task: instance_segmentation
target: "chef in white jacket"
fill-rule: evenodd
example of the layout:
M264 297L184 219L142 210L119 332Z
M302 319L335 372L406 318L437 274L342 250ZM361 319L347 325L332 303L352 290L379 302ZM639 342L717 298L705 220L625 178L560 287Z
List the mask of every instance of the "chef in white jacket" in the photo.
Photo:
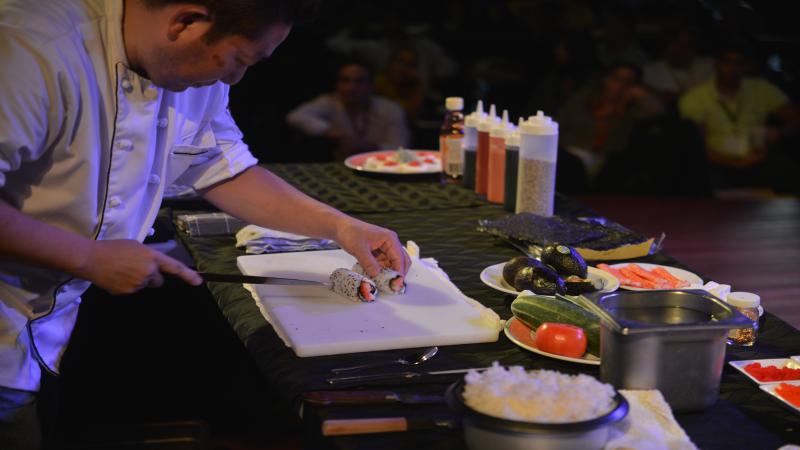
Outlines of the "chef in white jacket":
M374 275L382 264L405 273L410 263L394 232L362 222L309 198L258 165L227 110L228 87L241 79L247 67L271 55L288 34L292 24L304 19L316 0L229 0L224 2L203 0L0 0L0 445L1 449L36 448L39 444L33 409L42 371L55 373L74 324L81 295L92 283L113 293L130 293L146 286L160 286L166 273L196 286L202 282L198 274L178 261L140 244L152 228L165 187L175 182L190 186L217 207L250 223L336 241Z

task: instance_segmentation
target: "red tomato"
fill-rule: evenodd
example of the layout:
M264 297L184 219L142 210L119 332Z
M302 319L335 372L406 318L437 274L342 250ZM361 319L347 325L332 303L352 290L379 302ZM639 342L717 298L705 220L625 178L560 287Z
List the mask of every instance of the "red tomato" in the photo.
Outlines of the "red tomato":
M384 164L384 166L390 167L393 166L397 166L398 164L398 162L392 161L385 161Z
M408 163L408 165L413 167L417 167L421 166L421 164L420 162L415 160Z
M535 342L538 349L546 352L569 357L578 358L582 357L586 351L587 345L587 341L585 333L583 329L573 325L558 323L543 323L537 328Z

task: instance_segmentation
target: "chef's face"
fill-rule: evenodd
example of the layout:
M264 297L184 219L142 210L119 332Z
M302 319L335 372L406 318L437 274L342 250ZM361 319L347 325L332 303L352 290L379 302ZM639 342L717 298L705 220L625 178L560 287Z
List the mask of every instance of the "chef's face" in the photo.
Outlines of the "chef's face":
M157 46L148 59L149 63L146 68L148 78L156 85L172 91L182 91L188 88L206 86L219 81L232 85L240 81L249 66L269 57L285 39L291 30L290 24L277 23L268 26L258 39L249 39L239 35L225 36L210 42L204 37L207 26L201 26L191 32L187 31L165 45Z

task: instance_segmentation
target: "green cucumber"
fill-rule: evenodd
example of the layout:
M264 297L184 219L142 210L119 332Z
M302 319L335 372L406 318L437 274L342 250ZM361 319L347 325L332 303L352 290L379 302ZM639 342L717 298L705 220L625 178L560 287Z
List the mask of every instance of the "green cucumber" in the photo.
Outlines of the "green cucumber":
M599 357L600 331L600 319L592 313L568 301L549 296L529 295L520 295L511 303L511 310L514 316L533 330L537 329L542 323L548 322L569 324L583 328L587 338L587 352Z

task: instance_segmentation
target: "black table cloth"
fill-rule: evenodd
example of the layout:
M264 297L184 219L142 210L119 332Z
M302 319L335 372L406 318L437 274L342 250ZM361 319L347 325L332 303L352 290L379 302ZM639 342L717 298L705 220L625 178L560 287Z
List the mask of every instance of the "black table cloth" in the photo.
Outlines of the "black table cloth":
M513 298L485 286L478 277L483 268L515 257L520 253L502 241L475 230L479 219L501 217L508 214L502 207L490 204L459 186L439 184L436 180L378 179L363 176L334 164L270 166L275 172L288 177L295 186L322 200L333 200L334 205L359 218L395 230L402 241L413 240L420 246L422 257L433 257L463 292L493 310L504 320L512 316L509 307ZM240 284L207 283L222 312L257 363L263 376L287 412L298 413L300 409L300 394L305 391L333 389L325 381L331 368L373 361L381 361L408 353L403 350L304 358L296 357L291 349L286 347L261 314L251 296ZM731 448L774 449L785 443L800 442L800 417L758 389L754 383L726 364L723 374L718 402L706 411L675 416L699 448ZM302 408L305 431L303 441L307 448L465 449L461 430L435 430L330 438L321 438L319 427L321 420L329 418L353 418L407 415L415 417L443 417L451 414L444 405L407 406L401 405L332 407L318 408L306 405ZM441 347L438 355L424 365L427 371L471 367L484 367L497 360L504 365L522 365L529 369L550 369L568 373L582 372L598 377L598 367L567 363L531 353L514 345L501 333L499 340L493 343ZM800 332L767 311L762 320L758 344L751 348L729 347L725 360L768 358L800 354ZM180 233L181 239L201 271L237 273L236 258L245 253L236 249L234 237L191 237ZM385 388L409 392L440 393L459 376L452 375L362 386L343 386L335 388ZM595 214L567 197L557 196L556 214L583 216ZM659 252L640 261L684 267L668 255ZM405 205L412 198L423 200Z

